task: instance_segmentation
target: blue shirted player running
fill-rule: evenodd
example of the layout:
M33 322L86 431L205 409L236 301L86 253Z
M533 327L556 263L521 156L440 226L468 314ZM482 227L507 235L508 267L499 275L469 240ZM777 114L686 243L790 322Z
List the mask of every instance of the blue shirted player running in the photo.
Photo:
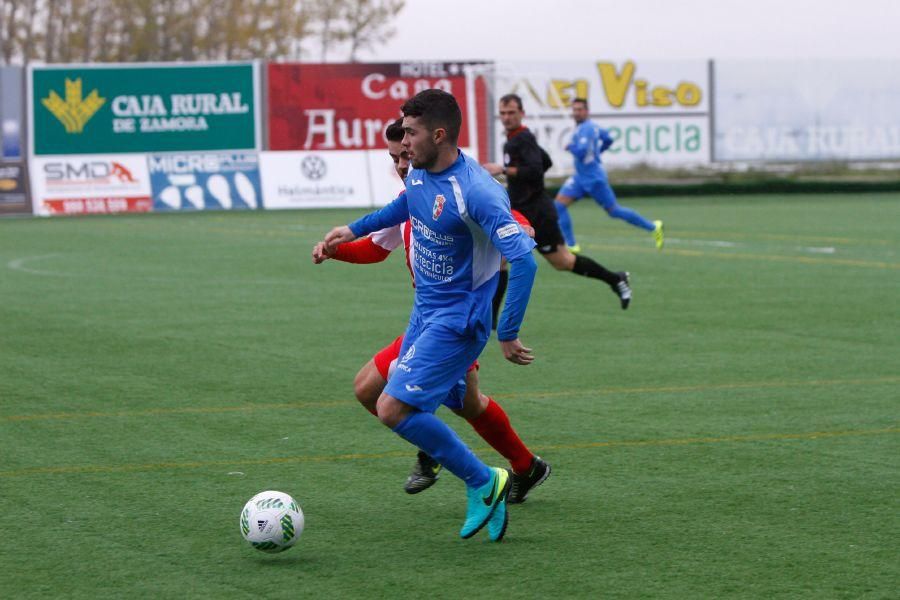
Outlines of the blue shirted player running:
M565 148L574 156L575 175L569 178L559 191L555 202L559 217L559 224L568 246L576 252L580 249L577 244L567 206L585 196L591 196L607 212L610 217L622 219L631 224L653 233L657 247L661 249L664 241L662 220L651 222L633 210L619 205L601 163L601 154L613 144L613 140L607 131L589 120L587 100L579 98L572 102L573 117L577 125L571 141Z
M477 162L458 151L457 141L462 115L453 95L433 89L421 92L403 105L405 135L402 144L409 153L413 168L406 178L406 191L387 206L346 226L333 229L324 240L330 247L410 219L412 238L410 255L416 283L415 301L397 366L377 404L378 419L467 483L468 513L459 535L468 539L487 524L491 541L501 540L508 524L506 498L510 483L507 470L487 467L434 412L445 401L454 401L465 392L465 372L485 347L492 328L492 300L497 284L501 255L511 263L511 273L506 303L497 332L506 359L525 366L533 361L531 350L520 343L518 334L535 276L534 243L512 218L507 193Z

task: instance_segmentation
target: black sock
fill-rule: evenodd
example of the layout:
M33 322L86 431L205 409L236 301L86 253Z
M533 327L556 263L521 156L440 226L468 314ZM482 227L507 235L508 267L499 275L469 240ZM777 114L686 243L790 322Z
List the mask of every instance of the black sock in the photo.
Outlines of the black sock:
M495 331L497 329L500 310L508 284L509 274L508 269L501 269L499 273L499 278L497 290L493 298L492 326Z
M575 261L572 272L583 276L599 279L610 285L616 285L620 280L620 276L616 273L612 272L593 260L580 254L575 256Z

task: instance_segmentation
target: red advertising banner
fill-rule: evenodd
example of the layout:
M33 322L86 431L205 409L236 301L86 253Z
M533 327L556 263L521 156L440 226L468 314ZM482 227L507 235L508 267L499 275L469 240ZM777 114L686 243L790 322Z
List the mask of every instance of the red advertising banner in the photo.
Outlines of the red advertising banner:
M152 199L148 197L119 197L115 198L86 198L48 199L43 202L44 207L49 214L53 215L96 214L110 214L124 212L150 212L153 205Z
M488 89L482 73L486 63L442 62L415 63L281 64L269 63L268 68L268 147L272 150L366 150L386 148L383 133L386 126L401 115L399 109L406 100L424 89L437 88L454 94L464 115L459 144L483 160L488 156L488 126L492 113L487 105Z

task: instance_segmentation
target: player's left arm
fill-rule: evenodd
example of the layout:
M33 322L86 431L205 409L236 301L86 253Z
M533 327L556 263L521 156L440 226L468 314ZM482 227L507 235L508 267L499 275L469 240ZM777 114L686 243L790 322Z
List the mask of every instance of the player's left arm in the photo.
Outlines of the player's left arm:
M466 200L470 214L510 264L510 277L505 304L498 327L498 336L505 358L517 364L527 365L533 361L532 351L521 343L518 336L534 282L537 266L532 254L535 243L513 218L510 212L508 197L504 188L492 180L491 185L475 188Z
M531 363L534 358L531 349L524 346L519 339L519 330L521 326L533 286L537 267L533 254L529 251L528 253L510 261L510 273L505 303L498 326L497 331L502 350L506 359L517 364L527 365Z
M614 141L607 129L598 128L598 136L601 143L599 150L600 154L604 152L612 146Z

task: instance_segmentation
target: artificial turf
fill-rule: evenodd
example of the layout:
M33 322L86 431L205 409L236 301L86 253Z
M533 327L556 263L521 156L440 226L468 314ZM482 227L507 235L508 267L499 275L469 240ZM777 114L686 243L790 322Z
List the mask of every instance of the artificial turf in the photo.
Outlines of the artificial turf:
M446 473L433 489L413 497L401 491L415 452L354 402L351 382L360 366L404 329L413 292L401 257L373 266L310 263L310 248L331 227L358 217L361 211L259 212L0 220L0 511L6 523L0 554L0 596L18 598L463 597L590 598L894 598L900 585L900 391L900 194L627 199L644 216L666 220L667 246L659 253L649 236L584 201L571 208L582 251L612 269L631 271L635 298L626 312L605 285L541 265L521 336L538 358L528 368L508 364L492 340L481 359L481 387L503 405L526 444L552 464L554 475L521 506L513 506L506 542L489 544L485 533L465 542L457 534L465 512L463 485ZM296 547L278 556L256 552L239 536L238 515L245 501L264 488L290 492L306 513L306 529ZM439 413L491 464L504 465L468 425L443 409Z

